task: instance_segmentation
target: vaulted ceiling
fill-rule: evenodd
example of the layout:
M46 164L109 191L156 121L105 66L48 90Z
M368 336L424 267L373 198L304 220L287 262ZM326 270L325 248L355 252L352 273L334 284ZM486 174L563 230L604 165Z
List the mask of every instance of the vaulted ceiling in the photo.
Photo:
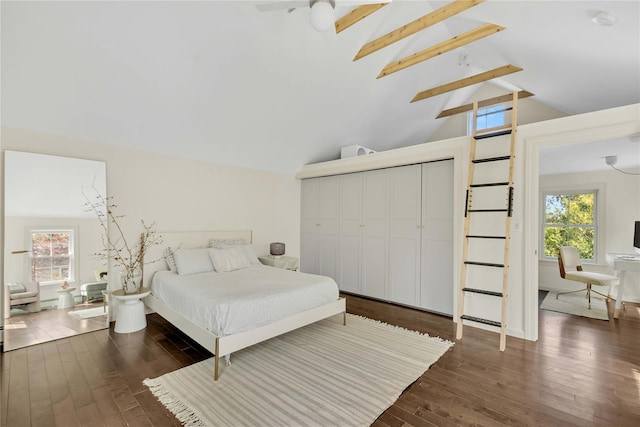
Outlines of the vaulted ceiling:
M262 12L255 6L275 3L267 1L1 2L2 44L2 124L46 133L291 174L305 164L338 158L342 146L358 144L380 151L426 142L446 119L435 119L442 111L464 104L480 85L474 78L496 70L512 71L490 81L507 91L524 90L533 93L536 101L571 115L640 102L640 1L484 1L354 61L362 47L422 17L432 16L452 2L395 0L341 32L318 33L309 26L309 7ZM360 2L336 0L336 17L343 17L354 11ZM598 11L607 11L618 19L613 26L596 25L591 20ZM427 59L403 69L396 69L420 51ZM467 44L459 41L482 29L488 33ZM429 97L411 102L419 93L433 89Z

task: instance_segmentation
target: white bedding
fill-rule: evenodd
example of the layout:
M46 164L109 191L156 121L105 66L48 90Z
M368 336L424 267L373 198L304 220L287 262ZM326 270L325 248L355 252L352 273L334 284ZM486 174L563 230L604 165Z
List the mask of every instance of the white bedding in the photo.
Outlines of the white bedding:
M159 271L154 274L151 287L153 295L190 320L219 337L230 335L255 328L306 310L312 309L339 299L337 283L329 277L314 275L265 266L257 266L224 273L211 272L182 276L170 271Z

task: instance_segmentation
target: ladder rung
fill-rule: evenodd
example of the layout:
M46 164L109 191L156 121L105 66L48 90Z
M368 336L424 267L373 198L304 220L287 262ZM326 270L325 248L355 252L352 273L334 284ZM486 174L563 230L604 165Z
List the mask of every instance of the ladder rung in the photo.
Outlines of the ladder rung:
M463 288L462 291L467 292L482 294L491 296L502 297L504 293L493 291L479 289L469 288Z
M509 130L506 130L495 132L479 135L475 135L474 138L475 140L490 138L500 136L507 135L512 133L512 129L507 129Z
M498 236L480 235L467 235L464 237L468 238L472 238L489 239L506 239L506 237L504 236Z
M500 327L501 327L501 323L496 321L485 319L475 317L466 315L462 315L460 319L467 320L468 320L493 326Z
M468 212L508 212L508 209L469 209Z
M505 186L509 185L509 182L495 182L493 183L473 184L470 185L471 188L483 187L500 186Z
M472 160L472 163L482 163L500 161L508 160L512 157L508 155L504 156L494 157L488 158L476 159Z
M464 261L465 264L470 265L488 266L491 267L498 267L503 268L504 266L504 264L493 263L489 263L472 261Z

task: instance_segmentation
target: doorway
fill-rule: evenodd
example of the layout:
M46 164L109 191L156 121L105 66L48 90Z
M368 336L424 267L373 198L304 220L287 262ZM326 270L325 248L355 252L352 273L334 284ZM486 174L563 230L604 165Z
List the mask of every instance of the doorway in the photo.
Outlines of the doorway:
M524 209L527 214L524 219L524 276L525 298L525 338L531 340L538 340L538 294L540 279L540 262L539 258L541 217L540 206L540 190L541 150L557 147L571 147L578 148L579 144L594 143L622 139L629 141L637 134L638 122L626 122L622 124L610 125L594 128L586 128L570 131L560 131L542 136L525 137L525 156L527 160L524 165L525 189ZM596 160L606 165L604 158ZM553 267L557 270L557 266Z

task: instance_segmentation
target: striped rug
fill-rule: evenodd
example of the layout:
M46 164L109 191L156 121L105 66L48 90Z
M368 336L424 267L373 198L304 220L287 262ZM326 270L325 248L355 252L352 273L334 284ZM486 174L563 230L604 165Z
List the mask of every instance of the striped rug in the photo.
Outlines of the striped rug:
M349 314L346 327L341 324L341 316L335 316L234 353L231 358L232 366L222 366L220 380L213 382L213 358L143 382L166 408L187 426L368 426L398 398L402 391L413 382L448 350L453 344L447 341Z

